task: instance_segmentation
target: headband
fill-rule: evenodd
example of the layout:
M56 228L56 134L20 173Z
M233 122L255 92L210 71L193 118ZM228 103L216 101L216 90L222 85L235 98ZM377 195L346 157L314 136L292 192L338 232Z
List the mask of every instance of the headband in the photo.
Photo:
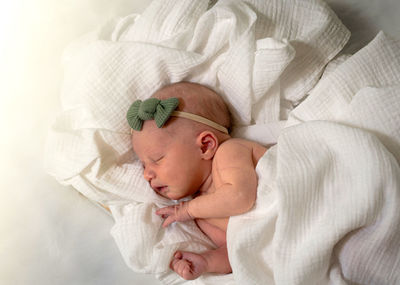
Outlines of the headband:
M158 128L161 128L167 121L171 116L184 118L204 124L227 134L229 134L227 128L208 119L201 116L186 112L179 111L175 111L175 110L179 104L179 99L174 97L162 100L155 98L150 98L143 101L137 100L132 104L128 110L127 115L127 120L132 130L140 131L142 128L144 120L150 120L154 119L156 124Z

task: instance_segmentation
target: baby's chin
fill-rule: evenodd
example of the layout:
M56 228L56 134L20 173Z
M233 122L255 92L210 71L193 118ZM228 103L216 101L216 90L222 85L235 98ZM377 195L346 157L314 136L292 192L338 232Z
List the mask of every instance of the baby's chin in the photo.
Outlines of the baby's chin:
M165 197L171 200L180 200L184 198L189 196L190 195L180 194L168 192L166 194L165 192Z
M157 194L167 199L172 200L178 200L183 198L185 198L180 195L177 195L173 193L168 189L169 190L159 191L155 191Z
M181 199L185 197L186 196L174 195L166 195L165 197L171 200L175 200L176 201Z
M174 193L167 193L168 195L168 199L177 201L183 199L189 200L192 199L197 196L198 192L198 191L193 192L187 191L189 192L185 192L185 194L179 194L181 195Z
M198 191L192 191L192 189L177 189L174 187L169 186L165 185L165 186L153 188L156 193L161 196L170 200L172 200L177 201L185 198L192 197Z

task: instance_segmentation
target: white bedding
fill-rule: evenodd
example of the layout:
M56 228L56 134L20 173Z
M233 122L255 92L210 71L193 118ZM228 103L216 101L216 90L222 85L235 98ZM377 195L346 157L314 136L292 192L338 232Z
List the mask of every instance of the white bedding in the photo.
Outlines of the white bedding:
M298 101L302 99L318 80L326 64L343 48L349 37L349 32L327 6L318 1L273 1L268 4L264 1L245 1L221 0L207 11L208 1L170 1L156 0L139 16L133 15L108 23L95 33L71 45L64 54L66 69L62 98L64 112L59 116L48 137L46 168L60 183L72 185L86 196L110 206L115 222L111 232L127 265L137 272L153 273L166 283L179 282L179 277L170 271L168 264L176 248L198 251L210 248L211 244L193 223L175 225L165 231L160 228L161 219L153 214L156 207L170 203L154 193L143 178L140 164L131 149L130 131L125 118L126 110L135 99L147 98L162 85L183 80L198 82L210 86L223 96L233 114L234 121L237 126L276 124L280 119L286 119L288 113ZM212 276L203 276L198 282L214 283Z
M229 255L237 284L398 284L400 280L400 214L398 210L400 205L400 46L380 33L373 42L345 62L319 83L308 98L291 114L288 126L282 131L277 144L260 161L257 167L259 178L258 196L255 208L250 213L230 218L227 236Z
M399 262L400 258L400 231L398 226L400 222L400 215L398 211L400 200L400 168L395 158L376 137L360 129L325 121L312 121L284 130L276 145L259 163L257 170L259 177L259 185L256 207L249 213L231 218L228 229L228 247L229 257L237 284L397 284L400 280ZM382 90L383 95L395 96L398 103L398 88L394 90Z
M152 273L165 283L178 283L181 279L167 267L175 250L202 251L212 246L193 223L178 224L165 230L160 228L161 219L153 214L155 209L170 202L154 194L142 177L140 165L132 152L129 139L129 129L125 121L126 110L135 98L145 99L163 84L184 80L199 82L213 88L222 95L232 111L236 127L240 126L238 133L245 136L248 124L254 124L262 134L263 126L277 125L314 86L321 75L324 67L343 48L350 34L328 7L317 1L300 1L274 2L254 1L246 2L221 0L207 12L207 1L156 1L140 16L132 15L107 24L96 33L70 46L65 55L66 72L62 98L64 111L58 118L49 136L47 158L47 170L64 184L70 184L90 198L110 206L115 222L111 232L127 265L137 272ZM321 160L318 154L313 162L311 155L307 164L312 179L301 185L303 173L297 173L295 163L289 168L290 163L281 158L267 168L268 173L260 172L260 189L276 187L279 211L271 219L255 216L254 210L238 218L238 228L233 217L228 230L228 247L234 275L216 276L204 275L196 283L213 284L216 278L229 282L261 284L267 278L278 284L304 284L340 280L347 269L343 263L334 264L331 260L334 246L348 233L366 224L354 223L352 219L342 216L345 221L339 228L329 227L323 235L316 237L302 233L320 233L319 224L331 219L338 209L317 198L329 189L343 188L345 194L354 183L346 178L354 160L360 160L356 145L366 145L364 152L379 149L378 144L371 146L369 139L354 141L357 135L329 124L306 124L297 132L285 127L282 137L278 139L278 149L284 158L308 152L300 138L306 133L312 147L326 145L327 159ZM303 115L303 121L322 119L331 121L346 110L343 101L348 102L360 89L371 85L377 87L394 85L400 82L396 74L400 66L396 44L380 35L375 41L334 69L321 80L311 94L292 114L288 126L299 120L298 113ZM287 191L291 181L285 175L287 171L300 193L314 201L307 217L287 211L302 207L279 201L292 198L278 195ZM255 252L243 250L256 245L255 239L267 234L271 241L261 239L263 247L257 249L265 263L257 262L257 268L251 258ZM295 255L302 239L315 245L314 256ZM366 167L355 168L356 182L369 172L369 163L360 163ZM340 148L329 144L333 137L348 136ZM295 223L305 226L291 237L284 234ZM251 226L243 236L239 235L243 222ZM369 209L365 210L372 220L380 214ZM285 145L285 141L296 141L295 151ZM351 117L342 119L347 123L360 112L356 108ZM327 136L313 138L308 133L313 131ZM323 187L313 187L314 192L308 193L310 185L322 183ZM336 166L343 164L349 156L349 166L342 169ZM362 204L353 210L362 217ZM319 211L331 213L326 217L321 217ZM259 191L259 202L262 203L263 192ZM318 165L330 165L331 167L319 169ZM338 191L338 199L347 199ZM259 220L265 221L260 226L255 223ZM397 115L391 111L388 117ZM261 212L269 210L263 206ZM273 179L274 172L279 178Z
M116 15L124 15L146 5L144 1L137 2L115 1L108 3L101 3L90 1L82 1L70 3L39 0L32 2L26 11L8 9L1 32L9 27L16 27L7 39L14 54L10 57L6 50L0 55L8 70L2 77L7 86L13 86L8 91L1 94L0 114L3 133L2 141L4 145L1 150L2 168L1 188L5 198L1 202L1 218L0 229L1 235L0 254L9 258L3 259L0 268L0 283L9 284L29 284L33 282L39 284L159 284L155 279L131 272L123 263L108 232L111 225L109 218L66 187L55 184L42 170L42 145L49 123L59 109L57 99L62 71L58 68L59 55L64 45L72 38L103 23L106 18ZM380 29L400 38L398 14L400 10L400 4L393 1L329 0L328 2L353 34L346 51L354 52L371 40ZM260 126L243 129L238 133L262 141L266 139L270 142L276 139L280 131L281 123L267 123L268 132L260 133ZM211 278L213 284L227 280L224 276ZM304 121L308 115L300 114L292 122ZM387 89L371 91L381 94ZM107 149L101 148L103 155L108 154ZM360 117L358 125L366 120ZM139 258L132 256L132 262ZM39 58L41 63L33 59ZM240 276L245 279L242 271ZM366 88L365 93L371 93Z

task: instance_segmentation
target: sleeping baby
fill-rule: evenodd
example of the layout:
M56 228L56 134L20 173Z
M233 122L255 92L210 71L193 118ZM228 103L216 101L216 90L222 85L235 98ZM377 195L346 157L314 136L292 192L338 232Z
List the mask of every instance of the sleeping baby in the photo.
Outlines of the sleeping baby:
M195 83L179 82L162 88L145 101L136 100L131 106L126 116L132 129L132 145L143 166L143 175L157 194L172 200L178 200L188 197L193 199L160 209L155 212L164 219L163 226L168 227L171 223L194 220L200 230L214 242L217 248L200 253L177 251L171 259L170 268L187 280L195 279L205 272L226 274L232 271L228 257L226 242L226 233L229 216L243 214L252 208L255 202L258 180L255 169L258 161L268 149L255 142L230 137L228 130L230 126L230 115L227 107L219 95L207 87Z

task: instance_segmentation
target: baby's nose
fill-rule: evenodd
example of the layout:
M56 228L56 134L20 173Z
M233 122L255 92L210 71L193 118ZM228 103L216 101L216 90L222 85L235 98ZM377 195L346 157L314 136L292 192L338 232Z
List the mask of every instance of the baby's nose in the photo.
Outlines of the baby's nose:
M145 168L143 174L144 178L149 182L152 181L150 180L155 178L155 174L154 171L150 170L152 169Z

